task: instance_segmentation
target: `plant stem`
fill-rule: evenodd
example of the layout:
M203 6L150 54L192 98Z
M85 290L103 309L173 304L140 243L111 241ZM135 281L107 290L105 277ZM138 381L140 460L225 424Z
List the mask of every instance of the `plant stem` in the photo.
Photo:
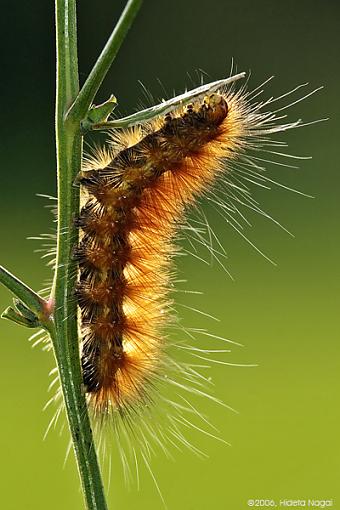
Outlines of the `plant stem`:
M50 302L55 302L54 317L54 325L47 325L54 347L70 430L87 509L92 510L107 510L103 486L84 392L82 388L82 376L79 355L79 347L77 317L77 305L74 294L77 278L77 266L72 256L73 250L78 242L78 232L74 223L74 218L79 212L79 188L74 185L75 180L81 169L82 147L81 122L86 115L93 99L109 68L141 4L141 0L130 0L104 49L80 92L79 87L77 49L76 0L56 0L57 71L56 132L58 193L58 232L56 269ZM67 113L73 103L71 111Z
M0 282L7 288L27 306L31 310L39 316L44 312L45 301L36 294L33 290L11 273L2 266L0 266Z
M142 0L129 0L127 3L123 12L111 35L102 51L77 97L68 114L69 119L76 118L82 120L86 115L89 108L99 88L111 66L128 31L136 15L142 4Z
M77 267L72 258L72 251L78 240L78 234L74 224L74 216L79 212L79 188L74 185L74 181L81 168L82 148L82 139L80 131L80 121L66 119L66 112L77 96L79 88L78 74L76 14L76 0L56 0L57 70L56 130L58 189L58 235L56 268L51 298L55 301L54 321L56 326L49 329L54 348L69 426L86 504L87 510L107 510L103 486L91 429L85 396L82 390L82 378L79 355L79 347L77 323L77 305L74 295L77 276Z

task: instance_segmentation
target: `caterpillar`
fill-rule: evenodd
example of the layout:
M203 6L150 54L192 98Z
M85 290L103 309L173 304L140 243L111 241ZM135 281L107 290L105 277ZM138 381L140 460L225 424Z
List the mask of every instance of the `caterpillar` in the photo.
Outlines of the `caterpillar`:
M81 312L83 342L82 361L84 384L96 409L106 412L110 405L119 409L136 400L141 401L146 398L145 392L146 382L156 370L162 349L161 329L166 313L166 290L169 284L169 265L175 226L186 206L213 181L219 160L237 149L238 128L236 119L230 121L237 127L221 127L228 114L228 105L223 95L212 93L200 103L189 104L184 111L169 113L147 134L129 132L127 146L116 153L105 167L86 172L79 180L90 196L83 206L78 220L83 236L76 253L79 261L80 275L77 294ZM229 132L230 142L226 147L223 131Z
M206 389L209 383L196 359L205 360L214 349L202 350L194 346L192 351L184 344L173 344L166 334L166 327L175 321L172 298L168 296L174 284L173 258L180 250L176 242L179 233L188 229L202 242L200 230L186 224L186 212L204 197L216 205L241 234L236 217L243 218L242 207L247 207L267 217L252 197L248 184L274 183L264 172L261 150L277 157L290 156L284 152L285 142L274 139L271 135L308 124L301 121L281 122L286 116L281 111L319 90L314 90L272 111L271 105L300 89L302 85L277 98L259 101L263 84L252 91L247 91L247 82L237 89L234 82L244 75L237 76L202 86L150 109L149 120L132 122L130 127L113 131L107 144L85 160L83 169L77 180L81 190L81 207L76 222L80 235L79 243L74 250L74 256L78 263L79 275L75 292L79 307L79 326L81 342L81 359L84 389L96 423L112 422L120 440L116 442L127 475L129 468L128 456L137 463L135 447L130 440L131 431L143 459L148 467L155 446L160 447L167 455L168 447L183 445L196 453L202 452L187 439L182 429L192 427L223 442L220 437L206 428L212 427L203 413L196 409L192 397L202 397L228 407ZM182 354L192 354L197 361L185 361L172 353L175 347ZM169 388L173 389L173 397L169 397ZM274 160L281 166L290 166Z

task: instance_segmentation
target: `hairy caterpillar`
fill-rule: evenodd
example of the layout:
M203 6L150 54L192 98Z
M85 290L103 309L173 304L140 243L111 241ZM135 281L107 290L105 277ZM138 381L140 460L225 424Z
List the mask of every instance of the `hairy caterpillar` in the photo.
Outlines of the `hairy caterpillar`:
M128 133L127 147L118 151L104 168L88 171L81 177L80 182L90 195L82 208L78 223L84 235L77 251L80 270L80 279L77 291L82 318L83 344L82 359L84 383L94 405L100 411L106 411L110 405L119 408L144 399L146 382L158 368L163 342L160 329L163 323L167 305L165 297L169 279L169 266L174 228L186 205L212 183L221 156L227 156L237 149L238 128L227 128L231 142L226 146L221 125L228 115L228 105L223 96L213 92L201 102L188 105L184 111L169 113L153 127L148 134L136 132Z
M262 102L254 99L262 92L261 86L249 93L244 85L237 90L232 78L203 86L161 106L160 113L150 120L123 130L114 130L110 143L87 160L78 181L81 187L81 210L76 222L80 230L80 242L73 253L79 264L79 279L76 291L80 312L81 353L84 384L90 407L101 423L105 417L112 416L115 429L119 435L118 447L126 470L130 460L136 460L136 450L129 437L130 429L143 459L148 466L155 445L167 452L169 447L180 444L199 452L182 431L190 425L208 435L214 435L206 429L207 419L194 406L190 397L199 396L224 404L206 390L207 378L192 361L179 361L167 352L174 347L164 334L164 328L172 319L172 305L168 292L173 280L171 262L178 249L174 244L176 233L185 227L185 212L200 196L207 196L215 204L219 205L226 216L241 215L240 207L245 206L265 215L251 197L247 184L271 181L263 173L261 150L280 156L288 156L280 149L285 143L271 138L273 134L304 125L301 121L280 123L285 116L280 112L291 105L265 111L271 104L296 91L300 86L279 97ZM213 350L202 351L194 346L193 355L204 360ZM175 395L169 399L163 387L173 387ZM162 418L154 420L154 411ZM305 99L310 93L292 103Z

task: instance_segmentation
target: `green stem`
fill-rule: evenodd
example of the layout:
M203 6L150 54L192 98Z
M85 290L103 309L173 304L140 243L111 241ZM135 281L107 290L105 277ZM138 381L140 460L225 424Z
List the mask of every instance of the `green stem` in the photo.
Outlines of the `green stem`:
M62 342L60 335L60 327L55 330L50 328L49 332L54 346L55 354L59 370L59 375L62 387L69 425L72 437L75 454L82 486L86 507L89 510L107 510L107 506L95 447L92 434L91 426L84 394L82 390L82 375L79 366L79 355L78 344L67 341Z
M31 310L39 316L44 313L45 301L41 298L29 287L3 267L0 265L0 282L25 304Z
M78 232L74 225L74 218L79 210L79 188L73 185L81 167L82 149L82 137L80 131L80 119L66 119L66 113L77 96L79 88L78 75L76 15L76 0L56 0L57 66L56 133L58 189L58 235L56 268L51 300L55 301L54 319L55 327L49 329L54 347L70 430L87 509L92 510L107 510L102 480L92 434L85 396L82 390L82 378L79 354L79 347L77 323L77 305L74 295L77 276L77 265L72 259L72 251L78 240Z
M1 318L9 320L23 326L30 328L35 328L40 326L40 325L39 321L35 318L34 322L23 316L14 309L11 307L9 307L1 313Z
M118 22L89 75L77 97L68 114L69 119L84 119L89 108L94 99L97 92L112 64L127 33L136 15L142 4L142 0L129 0L126 5Z
M77 318L77 305L74 294L77 278L77 266L72 256L73 250L78 242L78 232L73 221L79 210L79 188L74 185L75 180L81 169L82 147L81 122L86 115L93 99L109 68L141 4L141 0L130 0L110 38L79 94L76 15L76 0L56 0L57 68L56 135L58 187L58 233L56 269L50 303L55 301L54 314L54 325L47 326L53 342L71 435L87 508L89 510L107 510L102 480L91 429L85 395L82 389L82 377L80 361Z

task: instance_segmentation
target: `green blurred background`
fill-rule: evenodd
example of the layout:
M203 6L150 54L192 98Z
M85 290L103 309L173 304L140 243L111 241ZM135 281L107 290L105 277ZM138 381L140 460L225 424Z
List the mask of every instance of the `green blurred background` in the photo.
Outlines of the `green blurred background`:
M339 3L335 1L204 0L147 0L96 100L105 100L112 92L120 99L120 113L133 112L144 98L139 79L155 97L165 96L158 79L171 95L191 85L196 69L203 69L214 80L227 75L233 56L240 70L252 70L252 88L272 74L276 77L266 88L267 97L284 92L309 80L311 87L326 86L322 92L288 110L290 118L312 120L330 116L330 121L286 134L293 154L312 155L313 161L302 161L299 170L269 165L269 176L316 197L312 200L277 188L271 192L253 189L264 208L296 235L294 240L265 219L249 215L254 226L247 232L250 238L279 264L276 268L268 263L217 217L210 218L229 254L228 266L236 281L230 280L216 264L210 268L189 257L178 260L180 275L188 279L187 289L199 289L205 294L183 301L222 319L218 324L179 308L185 324L204 328L245 344L228 355L228 362L259 364L258 368L212 367L217 395L239 411L239 415L210 405L210 418L221 431L221 436L233 445L228 448L201 435L199 445L210 457L203 461L186 452L177 455L174 463L159 455L152 465L169 509L246 509L248 498L303 499L335 499L333 508L340 508L339 470L339 273L336 258L339 246L338 226L339 160ZM54 113L54 2L13 2L3 0L1 23L2 70L1 75L1 262L37 290L50 273L33 251L38 245L24 237L52 231L51 216L35 193L55 194ZM41 412L47 399L48 373L54 365L52 354L30 349L27 331L1 320L0 374L2 393L0 429L1 479L1 508L9 510L82 509L82 500L73 457L63 466L68 437L65 431L60 438L57 429L42 439L53 411ZM79 48L81 79L84 79L125 3L121 1L79 2ZM149 474L142 469L141 491L124 488L120 463L114 457L109 501L112 509L158 509L163 507ZM1 310L11 302L9 293L0 288Z

